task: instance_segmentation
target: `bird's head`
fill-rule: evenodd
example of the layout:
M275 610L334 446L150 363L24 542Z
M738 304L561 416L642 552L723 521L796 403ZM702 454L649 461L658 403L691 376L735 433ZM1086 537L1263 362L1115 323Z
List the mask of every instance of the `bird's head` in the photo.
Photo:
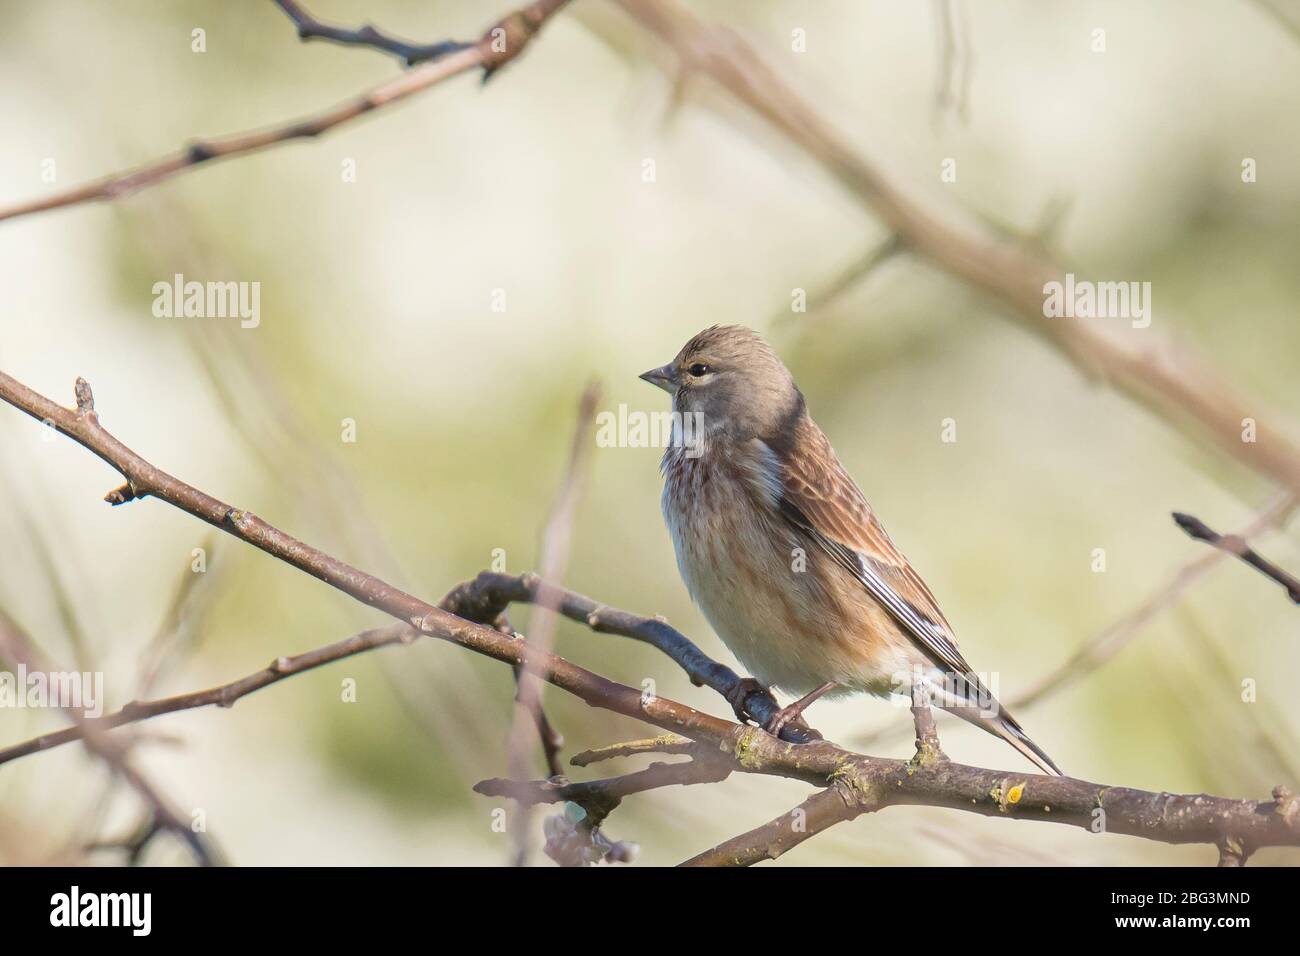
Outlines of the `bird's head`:
M743 326L713 326L695 335L667 365L643 373L640 377L673 395L674 411L686 414L700 413L708 433L722 432L738 440L768 435L780 429L792 416L802 412L803 399L790 374L778 356L756 332Z

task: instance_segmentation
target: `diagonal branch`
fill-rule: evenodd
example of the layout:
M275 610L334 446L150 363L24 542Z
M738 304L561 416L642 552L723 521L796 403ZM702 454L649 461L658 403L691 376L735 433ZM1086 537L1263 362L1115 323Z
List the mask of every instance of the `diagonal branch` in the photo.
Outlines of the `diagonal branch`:
M1289 489L1300 491L1300 446L1279 417L1256 400L1239 393L1203 356L1149 328L1134 330L1119 328L1116 322L1044 317L1045 285L1063 280L1066 269L1026 243L997 236L953 207L941 215L890 179L879 166L863 156L815 104L803 96L733 30L703 22L680 0L617 0L622 8L672 50L678 62L666 71L707 76L810 157L877 216L906 251L916 255L1008 307L1007 315L1061 351L1091 379L1109 384L1168 423L1192 434L1210 437L1224 452ZM1256 442L1242 442L1243 421L1256 423Z
M1300 800L1286 787L1277 787L1270 801L1237 800L1201 794L1181 795L1104 786L1076 778L1048 777L967 766L943 760L901 760L863 756L821 739L799 745L769 735L763 729L716 718L664 697L648 696L553 655L537 656L538 676L596 707L639 719L706 746L735 771L801 780L820 788L845 787L862 812L894 805L928 805L992 816L1047 821L1103 832L1127 834L1168 843L1209 843L1242 858L1263 846L1300 846ZM75 409L66 409L0 372L0 399L67 435L115 468L127 483L106 497L115 503L153 496L189 513L427 634L514 666L523 664L522 643L494 629L427 603L295 539L246 512L238 510L158 469L114 438L100 424L89 385L78 379ZM700 672L717 676L726 671L661 621L653 628L628 613L593 605L585 607L589 626L665 644ZM476 581L454 590L444 603L480 620L490 620L486 599L474 603ZM591 602L566 593L560 612L567 614Z
M182 820L151 781L131 763L126 747L120 742L107 737L84 713L80 707L55 699L54 703L62 709L80 730L88 750L106 762L112 770L134 790L147 807L153 828L171 832L186 844L201 866L214 866L221 862L217 853L200 834ZM50 673L52 669L30 637L4 613L0 611L0 657L39 672Z
M1146 624L1163 610L1178 601L1192 586L1217 565L1223 556L1223 551L1200 556L1179 568L1164 586L1130 612L1084 641L1064 663L1007 703L1008 708L1021 709L1036 703L1086 676L1111 659L1132 641ZM1284 522L1296 505L1297 495L1288 491L1279 494L1264 507L1238 535L1244 539L1256 536L1269 528Z
M745 680L729 668L709 658L692 642L660 617L650 618L608 607L578 593L551 586L559 600L557 610L561 615L584 624L595 632L615 634L647 643L665 653L683 669L694 684L708 686L730 701L746 685ZM444 600L443 605L452 612L478 620L486 619L514 602L536 603L543 587L542 581L534 573L515 576L483 571L474 580L458 586ZM781 708L769 692L757 690L748 693L743 702L744 708L757 724L767 724ZM799 718L782 728L781 739L799 743L821 738Z
M354 635L344 640L291 657L279 657L265 668L234 681L207 689L153 700L130 702L117 711L96 719L87 719L62 730L42 735L0 750L0 765L31 754L51 749L84 738L88 726L101 730L107 730L174 712L212 706L230 708L241 698L287 678L378 647L412 642L419 634L412 626L395 623Z
M562 774L560 755L564 745L564 737L551 722L539 700L536 707L525 709L530 715L542 748L542 754L550 777ZM521 702L523 667L513 667L516 684L515 701L517 708ZM519 639L524 640L523 635L518 635Z
M885 805L870 788L849 785L833 774L829 786L816 792L795 808L763 825L720 844L684 862L680 866L747 866L766 860L774 860L795 846L838 823L852 820L863 813L873 811ZM911 710L915 726L915 755L910 764L916 771L937 763L946 763L948 759L941 749L927 688L919 683L913 686Z
M305 41L321 39L340 44L374 48L397 56L410 66L464 49L472 44L453 41L442 41L429 44L411 44L368 24L353 30L327 24L315 18L295 0L272 0L297 25L299 38Z
M1241 535L1222 535L1212 529L1197 517L1175 511L1172 515L1175 522L1193 539L1202 541L1221 551L1235 556L1282 586L1287 592L1293 603L1300 604L1300 580L1258 554Z
M544 682L538 677L539 661L552 651L557 625L558 591L547 584L543 589L529 628L531 638L525 641L523 667L516 669L517 690L515 711L507 744L508 765L511 777L522 778L528 775L529 738L537 731L541 732L548 762L553 765L553 773L559 773L555 752L547 745L546 718L543 709ZM601 392L597 382L590 382L582 393L568 459L559 492L542 534L540 562L543 581L562 581L569 558L573 524L585 481L590 449L590 434ZM526 865L530 851L529 805L518 804L518 818L512 824L516 865Z
M875 808L859 798L853 790L838 784L816 792L796 807L763 825L724 842L680 864L684 867L729 866L749 866L765 860L775 860L787 851L836 824L854 819L861 814Z
M247 511L237 509L159 469L117 440L100 424L89 384L79 378L76 387L77 408L65 408L0 372L0 399L73 439L106 462L127 480L104 498L115 505L146 497L158 498L287 563L427 634L514 666L523 665L523 643L479 621L496 619L484 606L460 608L456 592L444 602L461 610L460 615L430 604L290 536ZM645 696L640 691L599 676L558 657L548 655L541 659L541 676L554 685L571 692L589 704L649 722L664 729L717 742L727 739L734 724L699 712L666 698ZM678 651L699 657L701 668L732 673L704 656L678 634L685 646Z
M657 762L642 770L615 777L581 782L571 782L564 778L541 781L521 781L499 778L491 778L475 784L474 791L485 796L504 796L526 805L574 802L584 807L597 826L627 796L665 787L718 782L727 778L734 770L730 764L697 747L697 759L672 764Z
M1146 626L1163 611L1174 605L1224 558L1225 552L1217 551L1201 555L1179 567L1166 582L1138 605L1080 643L1065 661L1008 700L1005 705L1015 713L1037 704L1085 678L1119 654L1141 634ZM1284 523L1296 506L1297 494L1284 490L1267 503L1236 536L1244 540ZM899 725L891 724L854 737L854 743L861 747L874 746L903 734Z
M377 109L389 106L457 75L482 67L487 78L519 55L546 21L569 0L537 0L491 26L480 40L416 68L365 93L319 113L276 126L193 142L181 152L136 168L36 200L0 209L0 221L93 201L118 199L210 162L255 152L303 138L314 138Z
M575 766L584 767L604 760L650 753L675 755L695 753L699 746L689 739L675 734L664 734L659 736L614 744L580 752L570 759L570 763Z

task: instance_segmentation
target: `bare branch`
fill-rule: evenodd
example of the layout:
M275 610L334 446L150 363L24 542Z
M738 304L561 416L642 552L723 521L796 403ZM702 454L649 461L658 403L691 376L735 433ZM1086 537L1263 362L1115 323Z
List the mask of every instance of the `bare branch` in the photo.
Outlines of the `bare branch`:
M1171 515L1175 522L1193 539L1203 541L1224 552L1238 557L1244 562L1281 585L1294 603L1300 604L1300 580L1261 556L1251 548L1242 535L1222 535L1214 531L1196 516L1175 512Z
M1300 41L1300 13L1293 4L1289 4L1284 0L1254 0L1255 4L1275 21L1277 25L1289 33L1293 40Z
M1146 624L1163 610L1173 604L1224 557L1222 551L1201 556L1182 566L1161 589L1133 610L1083 642L1067 661L1009 702L1008 708L1021 709L1038 702L1086 676L1111 659L1132 641ZM1238 535L1243 539L1255 536L1285 520L1295 506L1297 498L1292 492L1283 492L1268 503Z
M353 30L330 25L316 19L295 0L272 0L297 25L299 38L305 41L321 39L340 44L373 48L396 55L410 66L468 48L471 44L453 41L444 41L428 44L413 44L399 39L368 24Z
M560 599L558 610L563 616L582 623L597 633L610 633L638 640L656 647L681 666L694 684L708 686L730 701L746 686L746 681L729 668L711 659L686 637L672 627L661 617L648 618L606 606L575 592L557 588ZM515 602L535 602L542 584L536 575L513 576L484 572L471 582L460 585L444 599L444 607L454 612L480 621ZM743 707L756 722L766 724L781 709L772 695L762 689L750 691L744 698ZM781 729L781 739L799 743L821 738L799 718Z
M178 836L189 848L201 866L213 866L220 862L217 854L203 837L179 817L152 782L131 763L125 747L101 733L99 727L92 724L80 708L58 699L52 701L64 711L80 730L87 749L102 759L137 793L148 809L150 817L156 826ZM35 671L48 673L53 670L33 641L7 614L0 612L0 656Z
M100 730L106 730L179 711L211 706L230 708L241 698L287 678L371 649L399 643L409 643L420 635L414 628L398 623L360 633L338 642L292 657L279 657L267 667L237 680L208 689L159 699L130 702L117 711L96 719L85 719L66 729L43 735L0 750L0 764L84 738L88 727Z
M662 754L686 754L694 752L698 747L693 741L675 734L664 734L659 736L615 744L580 752L569 759L572 765L581 767L606 760L649 753Z
M865 803L855 791L840 785L834 785L816 792L795 808L765 824L716 846L682 863L686 867L723 866L747 866L766 860L774 860L792 848L834 825L852 819L874 807Z
M540 730L546 750L548 723L542 707L544 683L539 679L539 666L534 662L550 654L554 644L560 595L551 585L542 585L535 612L530 623L531 639L525 642L523 667L516 669L517 691L515 712L508 743L508 764L511 776L520 780L528 775L529 738ZM543 581L560 582L567 568L576 509L583 489L592 440L591 431L601 393L599 385L593 382L588 384L581 396L567 464L557 497L543 531L540 562ZM516 865L525 865L529 855L529 806L521 803L513 827ZM556 753L548 752L548 763L555 767Z
M1163 585L1139 605L1099 631L1087 637L1063 663L1007 701L1007 708L1017 712L1042 701L1088 676L1120 653L1143 632L1143 628L1163 611L1174 605L1224 558L1224 552L1217 551L1196 558L1179 567ZM1295 507L1297 496L1286 490L1274 497L1238 535L1242 539L1253 537L1285 521ZM901 735L901 728L893 724L854 737L854 744L863 747L875 746Z
M787 322L796 317L808 322L818 313L827 309L851 289L884 264L903 252L904 248L896 236L891 234L834 277L825 287L810 294L805 303L805 310L802 314L785 307L775 315L774 321Z
M921 763L933 760L947 760L941 748L927 690L923 683L918 682L912 686L911 712L913 716L915 731L916 760Z
M973 53L966 16L954 9L954 0L934 0L939 38L939 60L935 107L936 119L951 109L963 123L969 119L969 91L973 68ZM961 22L960 30L955 23L959 18Z
M539 700L535 707L525 707L523 712L531 715L542 750L543 756L549 776L561 775L563 771L560 756L565 741L563 736L550 721ZM516 682L516 693L515 700L517 707L521 701L523 671L522 667L517 666L513 669ZM523 635L518 635L519 639L524 640Z
M263 129L248 131L214 139L195 141L179 153L155 161L141 167L35 200L0 209L0 221L93 201L119 199L203 164L255 152L302 138L314 138L377 109L391 105L461 73L482 67L486 79L519 55L548 18L565 5L569 0L537 0L493 25L480 40L416 68L365 93L312 116Z
M1282 422L1256 399L1247 399L1219 375L1208 360L1150 328L1135 330L1120 328L1117 323L1047 318L1044 313L1045 286L1062 280L1066 270L1028 243L1002 239L955 208L944 218L916 200L860 153L814 104L802 96L733 30L703 22L679 0L619 0L619 5L674 52L678 62L666 68L671 77L683 73L704 73L811 157L878 216L909 253L915 254L1009 307L1007 314L1060 350L1089 377L1111 385L1173 426L1211 438L1224 452L1289 489L1300 491L1300 446ZM1256 442L1243 442L1241 435L1244 419L1256 422Z
M575 802L588 811L598 826L626 796L664 787L717 782L727 778L734 771L732 765L701 750L701 758L672 764L657 762L642 770L615 777L583 782L571 782L564 777L543 781L520 781L498 778L484 780L474 786L475 792L488 796L504 796L527 805Z
M538 675L594 706L645 721L712 749L732 770L801 780L820 788L843 787L857 807L876 809L891 805L920 804L1007 818L1042 820L1099 831L1128 834L1166 842L1240 846L1246 854L1262 846L1300 846L1300 808L1291 792L1279 787L1271 801L1236 800L1206 795L1179 795L1103 786L1080 779L1015 773L972 767L941 760L907 761L861 756L822 739L797 745L752 727L713 717L664 697L645 695L553 655L537 656ZM104 460L127 480L109 499L160 498L428 634L514 666L522 664L521 642L494 629L424 602L295 539L246 512L239 511L165 473L127 448L101 426L86 384L78 387L79 408L67 410L0 372L0 397L38 420L49 423ZM562 591L561 614L585 613L588 627L645 639L690 663L695 673L719 677L725 671L667 625L608 608ZM538 582L482 574L478 580L455 589L444 602L479 620L495 620L501 596L479 582L519 588L523 599L534 599ZM819 808L818 820L832 818Z

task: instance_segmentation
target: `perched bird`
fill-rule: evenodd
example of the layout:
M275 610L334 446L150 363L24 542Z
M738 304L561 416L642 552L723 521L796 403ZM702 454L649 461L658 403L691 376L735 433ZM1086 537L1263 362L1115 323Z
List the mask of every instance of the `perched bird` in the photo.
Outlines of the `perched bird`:
M670 363L639 376L673 395L673 438L663 457L663 509L682 577L692 597L720 638L759 682L800 698L780 711L765 729L775 734L817 698L864 692L880 696L919 690L940 707L1005 740L1046 773L1059 774L1059 769L998 703L958 650L950 627L930 590L892 541L806 408L805 400L779 356L752 330L738 326L714 326L695 335ZM744 692L732 701L742 719Z

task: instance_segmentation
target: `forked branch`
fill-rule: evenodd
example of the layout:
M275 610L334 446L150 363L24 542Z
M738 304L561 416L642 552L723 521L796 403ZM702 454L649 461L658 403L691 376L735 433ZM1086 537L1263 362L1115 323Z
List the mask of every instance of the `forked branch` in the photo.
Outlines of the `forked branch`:
M740 772L779 776L806 782L824 792L802 805L814 833L841 820L894 805L919 804L1015 819L1031 819L1173 843L1208 843L1240 860L1262 846L1300 846L1300 799L1281 786L1268 801L1236 800L1206 795L1179 795L1103 786L1080 779L984 769L919 755L912 761L859 755L822 739L800 744L770 736L760 728L735 723L604 678L553 654L528 654L529 664L541 678L596 707L636 718L673 733L662 746L678 746L679 737L690 740L721 763L699 768L702 773ZM439 608L346 564L173 477L130 450L101 426L90 385L78 379L75 409L65 408L0 372L0 399L72 438L118 471L127 482L106 497L116 504L150 496L161 499L395 617L401 624L516 667L524 663L523 642L477 621L494 620L509 600L535 601L541 583L535 579L486 575L455 589ZM663 622L608 608L553 585L545 585L563 616L581 620L594 630L647 640L686 665L687 673L718 683L736 677ZM720 856L742 863L764 858L806 839L806 831L776 832L770 823L762 835L741 839L749 850L728 845ZM602 786L612 791L680 780L681 769L656 771ZM404 627L369 639L374 646L410 639ZM532 798L541 790L498 781L491 786ZM321 663L344 656L336 645L309 659ZM924 750L928 734L921 719L917 723ZM268 683L283 678L273 673L256 679Z
M119 173L48 196L0 209L0 221L88 202L121 198L213 161L248 154L304 138L314 138L376 110L384 108L460 74L481 68L486 79L520 55L539 30L569 0L536 0L492 25L476 43L450 44L448 50L392 80L319 113L282 124L216 138L195 140L180 152L129 171Z

